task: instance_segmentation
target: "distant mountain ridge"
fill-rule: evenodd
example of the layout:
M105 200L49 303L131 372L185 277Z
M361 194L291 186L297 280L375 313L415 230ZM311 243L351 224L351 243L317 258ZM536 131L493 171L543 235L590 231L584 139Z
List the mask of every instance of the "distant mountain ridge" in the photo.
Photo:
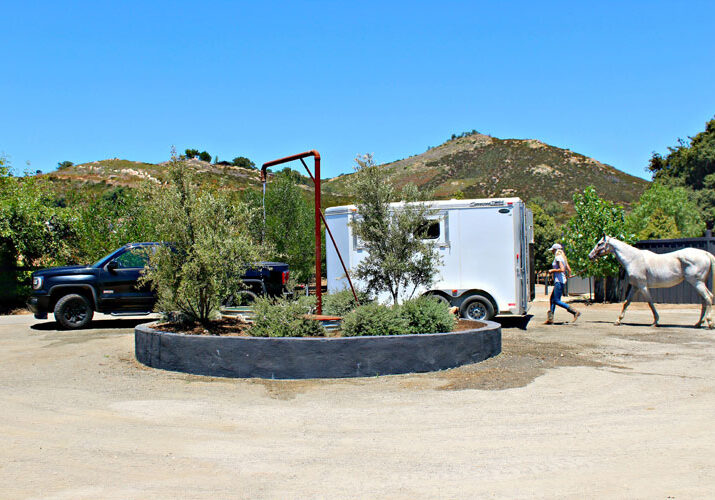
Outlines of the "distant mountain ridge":
M617 170L611 166L567 149L555 147L533 139L501 139L478 133L471 133L452 139L423 153L383 165L391 182L398 188L412 182L421 189L432 191L438 200L456 197L475 198L517 196L527 200L538 198L561 203L567 213L572 211L572 195L590 185L595 187L600 196L628 207L637 200L650 182ZM44 176L61 184L97 189L114 186L136 187L144 182L162 183L167 180L165 163L153 164L114 158L61 168ZM190 167L195 169L200 182L205 185L239 191L260 188L259 170L213 164L196 159L187 160ZM351 202L347 186L351 174L344 174L322 181L324 205L329 206ZM308 179L303 186L312 191L312 183Z
M569 212L573 194L593 184L600 196L628 207L637 200L650 182L617 170L611 166L572 151L552 146L537 140L501 139L478 133L474 133L452 139L421 154L382 165L387 171L391 181L397 188L412 183L425 190L432 190L435 198L441 199L454 197L479 198L517 196L526 200L537 197L562 203ZM345 195L348 174L324 181L324 192L335 196Z

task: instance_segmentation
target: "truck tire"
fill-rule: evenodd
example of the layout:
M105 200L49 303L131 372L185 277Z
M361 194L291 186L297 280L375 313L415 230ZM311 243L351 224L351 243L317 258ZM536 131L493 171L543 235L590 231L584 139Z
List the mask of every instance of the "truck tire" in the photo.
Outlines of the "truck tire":
M85 327L90 323L93 317L93 309L88 299L82 295L76 294L69 294L60 298L56 304L54 310L55 319L64 329L76 329Z
M226 307L231 307L239 305L249 305L253 303L258 297L258 295L248 290L244 290L236 293L235 295L231 295L223 301L222 305Z
M494 308L490 300L480 295L472 295L463 302L460 308L460 314L462 318L470 320L489 320L495 316Z

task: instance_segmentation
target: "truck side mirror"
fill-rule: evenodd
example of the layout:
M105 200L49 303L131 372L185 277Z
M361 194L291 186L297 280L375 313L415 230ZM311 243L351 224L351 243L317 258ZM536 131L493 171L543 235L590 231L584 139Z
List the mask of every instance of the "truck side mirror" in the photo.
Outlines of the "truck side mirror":
M119 266L116 260L112 260L107 264L106 269L110 272L114 272Z

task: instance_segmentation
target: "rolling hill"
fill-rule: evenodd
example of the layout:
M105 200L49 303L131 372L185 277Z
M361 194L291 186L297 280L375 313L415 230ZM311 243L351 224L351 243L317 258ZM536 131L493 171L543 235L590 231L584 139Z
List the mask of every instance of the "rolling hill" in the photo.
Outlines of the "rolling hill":
M600 196L628 207L637 200L649 182L624 173L611 166L574 152L546 144L537 140L501 139L477 133L470 133L450 140L423 153L383 165L392 183L398 188L412 182L423 190L430 190L437 199L457 197L473 198L517 196L527 200L537 197L562 204L566 214L572 211L571 202L573 194L590 185L594 185ZM108 189L114 186L137 187L145 182L160 183L166 181L166 163L154 164L119 159L115 158L66 167L44 175L57 184L58 190L71 189ZM193 159L187 163L196 170L201 183L206 186L241 191L247 189L260 189L259 170L217 165ZM331 206L350 202L347 186L351 173L322 181L324 206ZM307 192L312 190L312 184L306 177L301 183Z
M549 201L559 201L569 213L573 194L590 185L595 187L600 196L628 207L638 199L649 183L586 156L534 140L500 139L477 133L473 133L452 139L421 154L383 165L394 185L400 187L412 182L424 190L431 190L438 199L457 197L473 198L517 196L529 200L537 196ZM345 196L349 174L324 181L323 189L326 194L337 198Z

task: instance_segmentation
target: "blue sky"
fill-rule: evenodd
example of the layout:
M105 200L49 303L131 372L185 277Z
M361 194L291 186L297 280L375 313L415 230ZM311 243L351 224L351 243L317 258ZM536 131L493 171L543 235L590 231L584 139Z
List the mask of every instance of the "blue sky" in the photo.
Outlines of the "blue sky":
M0 3L0 72L0 149L17 169L52 171L60 161L84 162L114 157L153 162L167 160L171 147L204 149L224 160L245 155L257 163L315 148L322 154L324 177L350 171L355 155L371 151L381 163L422 152L447 140L451 134L473 129L502 138L534 138L596 158L634 175L648 177L644 169L652 151L663 152L680 137L696 134L715 113L715 44L712 36L715 2L226 2L101 2L4 2Z

